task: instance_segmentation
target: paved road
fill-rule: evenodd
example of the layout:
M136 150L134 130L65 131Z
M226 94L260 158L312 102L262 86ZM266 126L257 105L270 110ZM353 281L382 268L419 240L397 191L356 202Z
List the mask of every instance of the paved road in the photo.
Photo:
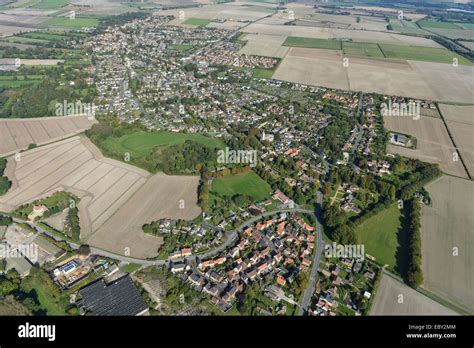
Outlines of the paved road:
M299 315L303 315L307 313L308 308L311 303L311 299L314 292L315 285L320 262L321 262L321 257L324 246L324 243L322 237L322 227L318 219L319 212L322 205L323 197L322 193L319 191L317 191L317 240L317 244L314 256L309 282L304 294L302 298L299 310Z

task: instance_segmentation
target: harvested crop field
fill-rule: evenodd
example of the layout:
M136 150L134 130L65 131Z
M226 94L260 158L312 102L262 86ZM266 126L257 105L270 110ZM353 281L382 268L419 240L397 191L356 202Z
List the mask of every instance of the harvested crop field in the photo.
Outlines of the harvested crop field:
M442 120L432 117L420 116L419 120L411 117L398 117L390 116L384 118L385 128L391 131L414 136L417 140L417 149L412 149L388 144L387 151L391 153L396 153L407 157L416 158L426 162L439 164L440 169L445 173L460 177L467 178L467 174L460 160L455 161L453 155L456 151Z
M422 230L422 264L424 276L424 287L445 298L468 309L473 314L474 310L474 259L472 248L474 244L474 182L448 176L444 176L425 186L432 199L432 207L423 206L421 222ZM456 246L458 250L458 256L453 255L453 250Z
M324 49L303 48L291 47L286 56L280 64L273 76L274 79L307 84L347 90L349 87L346 71L343 65L342 55L341 51Z
M74 137L59 142L34 149L23 153L19 162L10 156L5 173L12 182L12 187L8 193L0 198L0 210L11 211L22 204L46 197L57 191L68 191L78 196L81 200L78 206L81 226L81 239L96 247L123 254L129 250L131 256L143 258L154 257L163 241L159 238L144 234L141 229L143 225L159 218L169 218L190 219L195 217L201 212L196 203L199 177L170 176L159 174L152 176L146 171L118 161L104 158L98 149L85 137ZM184 200L184 209L180 208L180 200Z
M356 42L367 42L392 44L439 48L441 46L432 40L419 37L410 36L384 32L357 30L351 30L317 27L301 26L279 25L274 25L253 23L242 29L242 32L248 33L287 36L327 39L350 39Z
M283 42L285 41L285 37L272 35L264 35L266 34L258 35L248 34L240 40L246 41L245 46L238 52L246 55L254 55L272 57L283 58L287 52L289 48L282 46Z
M6 37L25 32L29 32L33 30L35 29L33 29L28 27L12 26L0 25L0 37Z
M0 137L2 140L0 143L0 156L4 156L26 148L31 144L40 145L71 136L82 132L90 128L96 121L86 116L69 116L65 117L52 117L21 119L0 119Z
M379 59L374 59L366 57L348 57L348 67L344 69L342 58L336 57L342 52L326 49L297 48L292 47L280 64L273 78L293 82L325 87L347 89L355 91L372 92L389 95L395 95L423 99L454 102L472 102L472 97L474 93L474 81L471 77L474 73L474 67L462 65L454 67L450 64L414 61Z
M370 311L370 315L453 315L458 314L411 288L399 281L394 279L390 276L383 274L372 307ZM399 295L403 295L403 303L399 303Z
M461 106L438 104L447 125L448 129L451 134L463 160L472 179L474 176L474 121L473 117L474 113L474 106Z
M251 6L241 3L227 3L225 4L221 4L209 6L204 6L196 8L192 8L163 10L156 12L159 15L172 15L177 18L170 23L178 25L183 24L189 19L196 18L212 20L245 21L255 21L273 13L273 9L257 5ZM184 19L179 19L180 10L184 17Z
M64 60L52 59L21 59L20 61L21 65L37 66L40 65L57 65L60 63L64 62ZM0 64L15 64L15 59L9 58L1 58L0 60Z

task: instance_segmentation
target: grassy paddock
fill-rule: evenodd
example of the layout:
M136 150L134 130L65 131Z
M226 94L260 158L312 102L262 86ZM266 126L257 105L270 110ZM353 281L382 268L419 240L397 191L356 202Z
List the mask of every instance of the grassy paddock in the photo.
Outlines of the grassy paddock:
M353 56L370 57L383 58L384 56L378 44L374 43L347 42L342 42L342 49L345 55Z
M379 44L380 47L386 58L413 60L453 64L453 58L457 58L459 63L465 65L473 65L468 60L461 56L444 48L436 48L412 46L407 46L388 44Z
M271 192L271 188L268 183L259 177L258 175L251 171L246 173L231 175L213 180L211 190L214 192L224 196L232 196L238 194L252 196L257 201L263 200L269 197Z
M183 22L183 24L199 26L204 26L208 25L211 21L207 19L197 18L189 18Z
M282 45L285 46L293 47L314 48L331 49L338 50L342 49L341 41L337 40L321 39L289 36Z
M361 225L357 226L355 231L361 243L365 245L365 252L375 257L377 263L383 265L388 264L390 269L400 273L402 272L403 264L402 260L408 256L403 254L406 252L404 236L405 237L402 211L399 209L398 204L394 203L388 208L382 211L376 215L363 222Z

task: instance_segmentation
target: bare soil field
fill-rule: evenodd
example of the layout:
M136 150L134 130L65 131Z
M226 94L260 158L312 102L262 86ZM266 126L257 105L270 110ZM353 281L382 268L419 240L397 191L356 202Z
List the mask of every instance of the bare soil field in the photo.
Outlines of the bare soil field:
M171 176L160 173L149 178L145 184L124 204L119 208L112 218L108 220L86 240L91 244L117 253L124 254L124 248L129 248L131 256L150 257L156 256L159 247L154 242L157 238L162 243L162 239L142 233L142 225L163 218L191 220L200 214L200 208L196 205L197 199L197 189L199 182L199 176ZM185 204L181 210L180 203Z
M0 25L0 37L6 37L13 36L13 35L25 32L29 32L35 30L27 27L13 26Z
M370 311L370 315L374 316L381 315L456 315L457 313L449 309L411 288L399 281L387 275L383 274L379 287L375 296L374 302ZM399 303L400 294L403 296L403 303Z
M238 52L246 55L254 55L265 56L270 57L283 58L288 51L289 47L283 46L282 45L286 38L281 36L265 35L258 35L248 34L241 40L247 41L246 45Z
M324 49L299 48L291 47L286 56L280 64L272 78L293 82L342 89L349 89L347 77L345 69L343 65L342 57L342 53L339 51Z
M471 50L474 50L474 42L468 41L462 41L458 42L460 43Z
M474 67L471 66L461 65L454 67L450 64L415 61L408 61L415 72L418 78L423 80L429 87L430 91L417 91L411 88L409 90L413 97L443 101L472 103L474 96L474 80L472 77L474 73ZM422 97L423 94L427 97Z
M52 59L20 59L21 65L28 65L32 66L39 65L56 65L60 63L64 62L64 60ZM15 59L9 58L0 58L0 64L15 64Z
M462 29L452 29L432 28L426 28L424 29L446 37L447 37L451 39L466 39L473 40L474 38L474 30Z
M21 23L24 25L35 25L40 23L48 19L49 18L45 16L31 15L19 15L6 12L7 13L0 13L0 21L5 22L11 22L15 25L19 23Z
M317 21L318 22L344 29L372 30L377 31L387 31L387 23L381 18L364 16L348 15L334 15L316 12L314 13L307 13L304 17L305 20ZM359 17L359 22L357 22L357 17Z
M191 8L164 10L157 11L156 14L161 15L172 15L177 18L171 23L176 25L181 24L189 18L199 18L212 20L241 21L255 21L273 13L272 8L262 7L255 3L255 6L251 6L241 3L230 3L226 4L222 4L209 6L205 6L197 8ZM179 19L179 15L181 11L184 15L184 19Z
M70 116L66 117L52 117L21 119L0 119L0 151L0 156L5 156L26 148L31 144L42 145L50 142L68 137L82 132L88 129L96 122L95 119L90 119L86 116Z
M397 60L362 58L349 57L346 78L342 74L343 67L341 59L331 59L325 60L321 59L323 53L313 49L308 49L308 56L304 59L295 57L295 51L289 50L273 77L277 79L293 82L332 88L341 88L350 90L402 96L439 101L460 102L472 102L474 93L474 81L471 77L474 73L474 67L461 65L454 67L450 64ZM306 28L316 32L323 28ZM298 72L293 75L292 71Z
M399 146L388 145L387 152L396 153L407 157L416 158L431 163L437 163L442 171L446 173L464 178L468 177L460 160L453 160L453 154L456 151L442 120L432 117L428 117L422 116L416 120L411 117L400 117L388 116L384 118L385 128L389 130L414 136L417 140L417 149L411 149Z
M437 294L467 308L470 312L474 313L474 262L474 256L471 249L474 244L474 182L448 176L444 176L425 186L432 199L432 207L423 206L421 222L422 230L422 264L424 275L424 287ZM453 255L453 250L456 246L458 250L458 256Z
M169 176L162 174L152 176L146 171L125 163L103 157L99 150L86 137L74 137L22 153L20 161L16 161L13 157L9 157L5 173L13 184L9 192L0 198L0 210L9 212L21 205L38 199L47 197L57 191L68 191L78 196L81 200L78 205L81 229L81 239L96 247L123 254L130 250L130 256L144 258L155 256L162 242L161 238L145 235L142 231L142 225L163 217L189 219L196 217L201 211L196 204L197 196L198 177ZM180 210L180 200L184 200L185 207Z
M236 30L246 25L245 24L244 22L240 22L227 20L224 22L212 22L205 26L208 28L226 29L229 30ZM180 23L179 21L178 24ZM177 23L172 23L175 24Z
M457 105L439 104L439 108L443 116L446 121L463 123L470 125L474 125L474 106L463 106Z
M272 25L266 24L254 23L242 29L242 32L249 33L288 36L294 36L327 39L331 38L346 39L351 39L358 42L365 42L386 43L404 45L412 45L426 47L440 47L437 43L432 40L423 38L384 32L357 30L348 30L344 29L311 27L305 26Z
M448 129L452 136L455 144L459 150L463 160L471 177L474 177L474 117L473 119L474 111L474 106L460 106L443 104L439 104L439 107L447 125Z
M27 44L23 44L0 41L0 47L13 48L13 47L18 49L20 50L33 49L34 49L38 46Z

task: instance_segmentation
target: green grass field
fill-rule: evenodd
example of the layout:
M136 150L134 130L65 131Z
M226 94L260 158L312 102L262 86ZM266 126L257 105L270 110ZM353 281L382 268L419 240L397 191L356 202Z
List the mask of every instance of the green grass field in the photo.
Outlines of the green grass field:
M474 23L456 23L456 25L460 26L466 29L467 30L474 30Z
M321 39L310 38L300 37L296 37L288 36L282 46L298 47L311 48L317 48L328 49L341 50L342 48L341 41L337 40Z
M222 178L214 179L212 183L211 191L224 196L232 196L236 194L239 194L251 196L257 201L263 200L269 197L272 190L269 184L252 171L246 173L231 175Z
M393 204L389 208L382 211L376 215L363 222L361 225L357 226L355 231L359 239L359 242L365 245L365 252L375 257L377 262L383 265L388 264L392 270L397 266L397 251L400 247L399 238L399 233L402 228L402 224L401 220L402 214L397 204Z
M168 132L158 132L152 133L140 132L136 132L119 138L110 138L105 141L104 144L105 149L117 153L124 153L128 152L133 156L139 157L147 155L155 146L162 145L167 145L169 146L183 143L187 140L192 140L204 145L215 148L220 148L224 146L222 142L219 139L205 136L201 134L191 134Z
M254 68L252 69L253 73L253 77L257 78L270 79L271 79L275 71L274 69L266 69L258 68Z
M445 48L437 48L413 46L389 44L382 44L359 42L342 42L338 40L328 39L319 39L296 37L288 37L283 44L283 46L329 49L342 50L345 55L353 56L379 58L400 59L452 64L453 58L457 58L459 64L466 65L473 65L470 61L463 57Z
M189 18L183 22L183 24L199 26L205 26L211 22L211 21L207 19L197 18Z
M392 30L403 33L408 34L421 34L425 33L423 31L415 22L403 20L394 19L390 19L390 24L392 28Z
M69 4L70 0L41 0L41 1L34 4L35 5L29 6L29 7L37 9L58 9L63 7Z
M126 273L131 273L141 268L142 266L139 264L130 263L121 267L121 270Z
M41 23L42 25L53 26L65 27L69 28L88 27L94 27L98 26L99 22L99 20L95 18L78 18L72 19L65 17L55 17Z
M68 38L67 37L63 35L46 33L36 32L28 32L30 33L25 33L21 34L21 37L23 37L35 39L39 39L51 41L64 41Z
M453 64L453 58L457 58L459 64L468 65L473 65L468 60L461 56L444 48L435 48L412 46L407 46L388 44L379 44L380 47L386 58L399 59L414 60L432 62Z
M21 286L28 291L35 291L39 302L41 306L47 313L47 315L65 315L65 309L69 303L67 296L62 295L60 291L49 277L46 272L39 270L31 270L29 276L24 279Z
M186 44L170 44L168 47L171 49L177 50L181 52L186 52L194 47L192 46L194 45Z
M22 80L6 80L0 79L0 88L17 88L34 84L38 84L42 81L40 79Z
M459 26L454 23L450 22L445 22L430 20L428 19L424 19L417 22L417 24L421 26L423 28L428 28L449 29L461 29L463 28Z
M342 42L342 49L345 55L354 56L366 57L370 57L383 58L384 56L377 43L370 43L348 42Z

